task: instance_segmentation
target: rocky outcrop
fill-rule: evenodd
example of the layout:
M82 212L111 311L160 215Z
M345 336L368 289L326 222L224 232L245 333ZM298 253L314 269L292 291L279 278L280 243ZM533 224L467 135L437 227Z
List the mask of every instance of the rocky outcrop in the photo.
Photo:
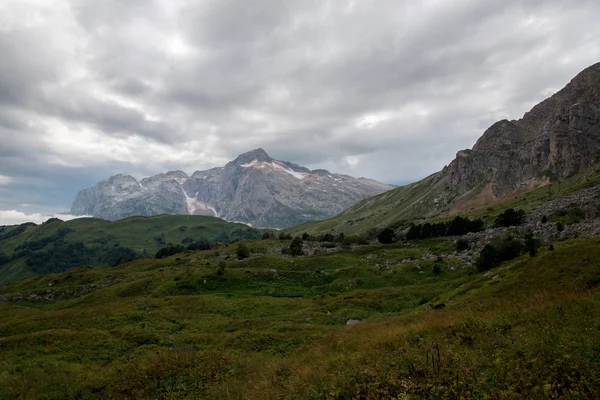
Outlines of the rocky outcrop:
M448 186L459 195L483 184L490 183L495 196L499 196L523 187L540 185L551 179L567 177L584 170L600 160L600 62L588 68L575 77L567 86L550 98L537 105L520 120L512 121L505 120L497 122L488 129L476 143L472 149L460 151L444 173L448 175Z
M144 179L139 182L131 176L117 175L77 194L71 210L72 215L90 215L104 219L113 220L135 215L180 214L213 215L232 221L248 223L254 226L280 228L311 220L328 218L363 199L389 190L393 187L363 177L358 179L346 175L336 174L323 170L314 170L271 158L263 149L257 149L241 155L223 167L194 172L191 177L180 171L174 171Z

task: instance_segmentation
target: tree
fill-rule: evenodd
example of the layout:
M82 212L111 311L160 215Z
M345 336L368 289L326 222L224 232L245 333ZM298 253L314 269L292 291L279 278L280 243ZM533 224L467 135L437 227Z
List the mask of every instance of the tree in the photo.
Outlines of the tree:
M310 239L310 235L308 233L304 232L302 235L302 240L305 241L311 240Z
M262 240L266 240L270 239L274 237L274 235L273 235L269 232L265 232L262 236Z
M237 255L239 259L244 259L250 256L250 250L244 243L240 242L237 247L236 252Z
M508 227L512 226L519 225L523 222L525 217L525 213L522 209L516 210L509 208L497 217L495 221L495 225L499 227Z
M396 237L395 231L390 228L385 228L387 229L382 230L377 237L379 242L380 243L385 244L389 244L393 243Z
M299 237L295 237L290 244L289 249L291 255L294 256L299 256L304 254L303 251L303 240Z
M405 237L409 240L418 239L422 237L421 234L421 225L419 225L411 224L409 229Z
M279 237L278 235L279 240L291 240L292 238L291 234L286 233L284 232L280 232Z
M328 233L324 235L322 239L324 239L321 241L330 242L334 241L334 236L330 233Z

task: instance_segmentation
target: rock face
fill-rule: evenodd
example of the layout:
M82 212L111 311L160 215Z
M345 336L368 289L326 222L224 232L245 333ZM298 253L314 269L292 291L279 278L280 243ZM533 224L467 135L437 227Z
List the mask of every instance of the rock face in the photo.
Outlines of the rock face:
M563 89L548 99L537 105L521 119L514 121L502 120L491 126L476 143L472 149L460 151L454 161L442 172L449 177L448 185L460 195L484 183L490 184L494 196L500 196L521 187L536 186L550 179L566 177L582 171L600 160L600 62L581 72Z
M104 219L113 220L135 215L180 214L213 215L227 220L247 223L257 227L270 227L281 228L306 221L331 217L360 200L390 190L392 186L363 178L356 179L345 175L330 173L324 170L311 170L294 164L273 159L261 148L241 155L223 167L194 172L191 177L180 171L174 171L144 179L139 182L131 176L117 175L112 177L78 193L71 209L72 215L90 215Z

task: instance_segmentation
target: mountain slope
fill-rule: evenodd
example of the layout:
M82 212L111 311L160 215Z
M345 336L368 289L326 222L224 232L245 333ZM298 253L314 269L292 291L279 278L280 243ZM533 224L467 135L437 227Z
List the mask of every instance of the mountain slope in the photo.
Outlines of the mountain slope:
M586 171L595 172L593 166L600 161L600 62L581 72L564 88L548 99L537 105L521 119L516 121L499 121L487 129L471 150L459 151L455 159L444 169L418 182L404 186L360 202L330 220L308 223L291 228L291 232L325 233L331 231L350 233L360 233L372 228L382 228L403 220L448 216L487 207L515 196Z
M77 194L71 210L72 215L91 215L102 219L114 220L135 215L178 214L209 215L217 216L230 221L238 221L261 227L274 227L279 228L307 221L331 217L360 200L390 190L392 186L363 178L356 179L346 175L336 174L323 170L311 170L294 164L273 159L261 148L241 155L223 167L194 172L191 177L180 171L174 171L138 181L131 176L117 175Z

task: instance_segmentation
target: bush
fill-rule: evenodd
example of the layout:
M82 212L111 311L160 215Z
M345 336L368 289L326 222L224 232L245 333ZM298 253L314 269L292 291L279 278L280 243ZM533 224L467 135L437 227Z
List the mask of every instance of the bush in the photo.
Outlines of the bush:
M538 250L541 244L540 240L534 237L532 233L528 233L525 237L525 244L529 253L531 257L533 257L537 256Z
M224 274L225 270L226 264L224 261L220 261L217 268L216 273L218 276L222 276Z
M239 243L236 250L236 254L239 259L244 259L249 257L251 252L250 253L250 249L243 243Z
M291 240L292 238L291 234L286 233L284 232L280 232L279 237L278 235L279 240Z
M461 238L456 241L456 251L458 251L458 252L467 250L470 248L470 244L468 240L464 238Z
M299 256L304 254L302 249L303 245L303 240L299 237L295 237L290 244L289 249L289 253L293 256Z
M185 250L184 246L178 245L174 245L176 246L168 246L161 249L155 254L155 258L159 259L167 257L175 254L184 252Z
M476 262L476 267L479 272L483 272L492 268L497 264L498 257L496 249L491 244L487 244L481 251L479 256Z
M522 242L509 236L501 241L497 241L492 244L487 244L482 250L476 262L476 267L478 271L482 272L490 269L502 262L513 259L523 254L525 247Z
M329 233L328 233L319 237L318 236L318 241L321 242L333 242L335 239L333 235Z
M433 266L433 273L437 275L441 274L441 267L439 265L435 264Z
M390 244L394 242L396 237L396 236L395 232L391 229L389 228L385 228L387 229L382 230L377 237L379 243L386 244Z
M558 222L556 225L558 232L560 232L564 231L565 228L563 223L562 222Z

